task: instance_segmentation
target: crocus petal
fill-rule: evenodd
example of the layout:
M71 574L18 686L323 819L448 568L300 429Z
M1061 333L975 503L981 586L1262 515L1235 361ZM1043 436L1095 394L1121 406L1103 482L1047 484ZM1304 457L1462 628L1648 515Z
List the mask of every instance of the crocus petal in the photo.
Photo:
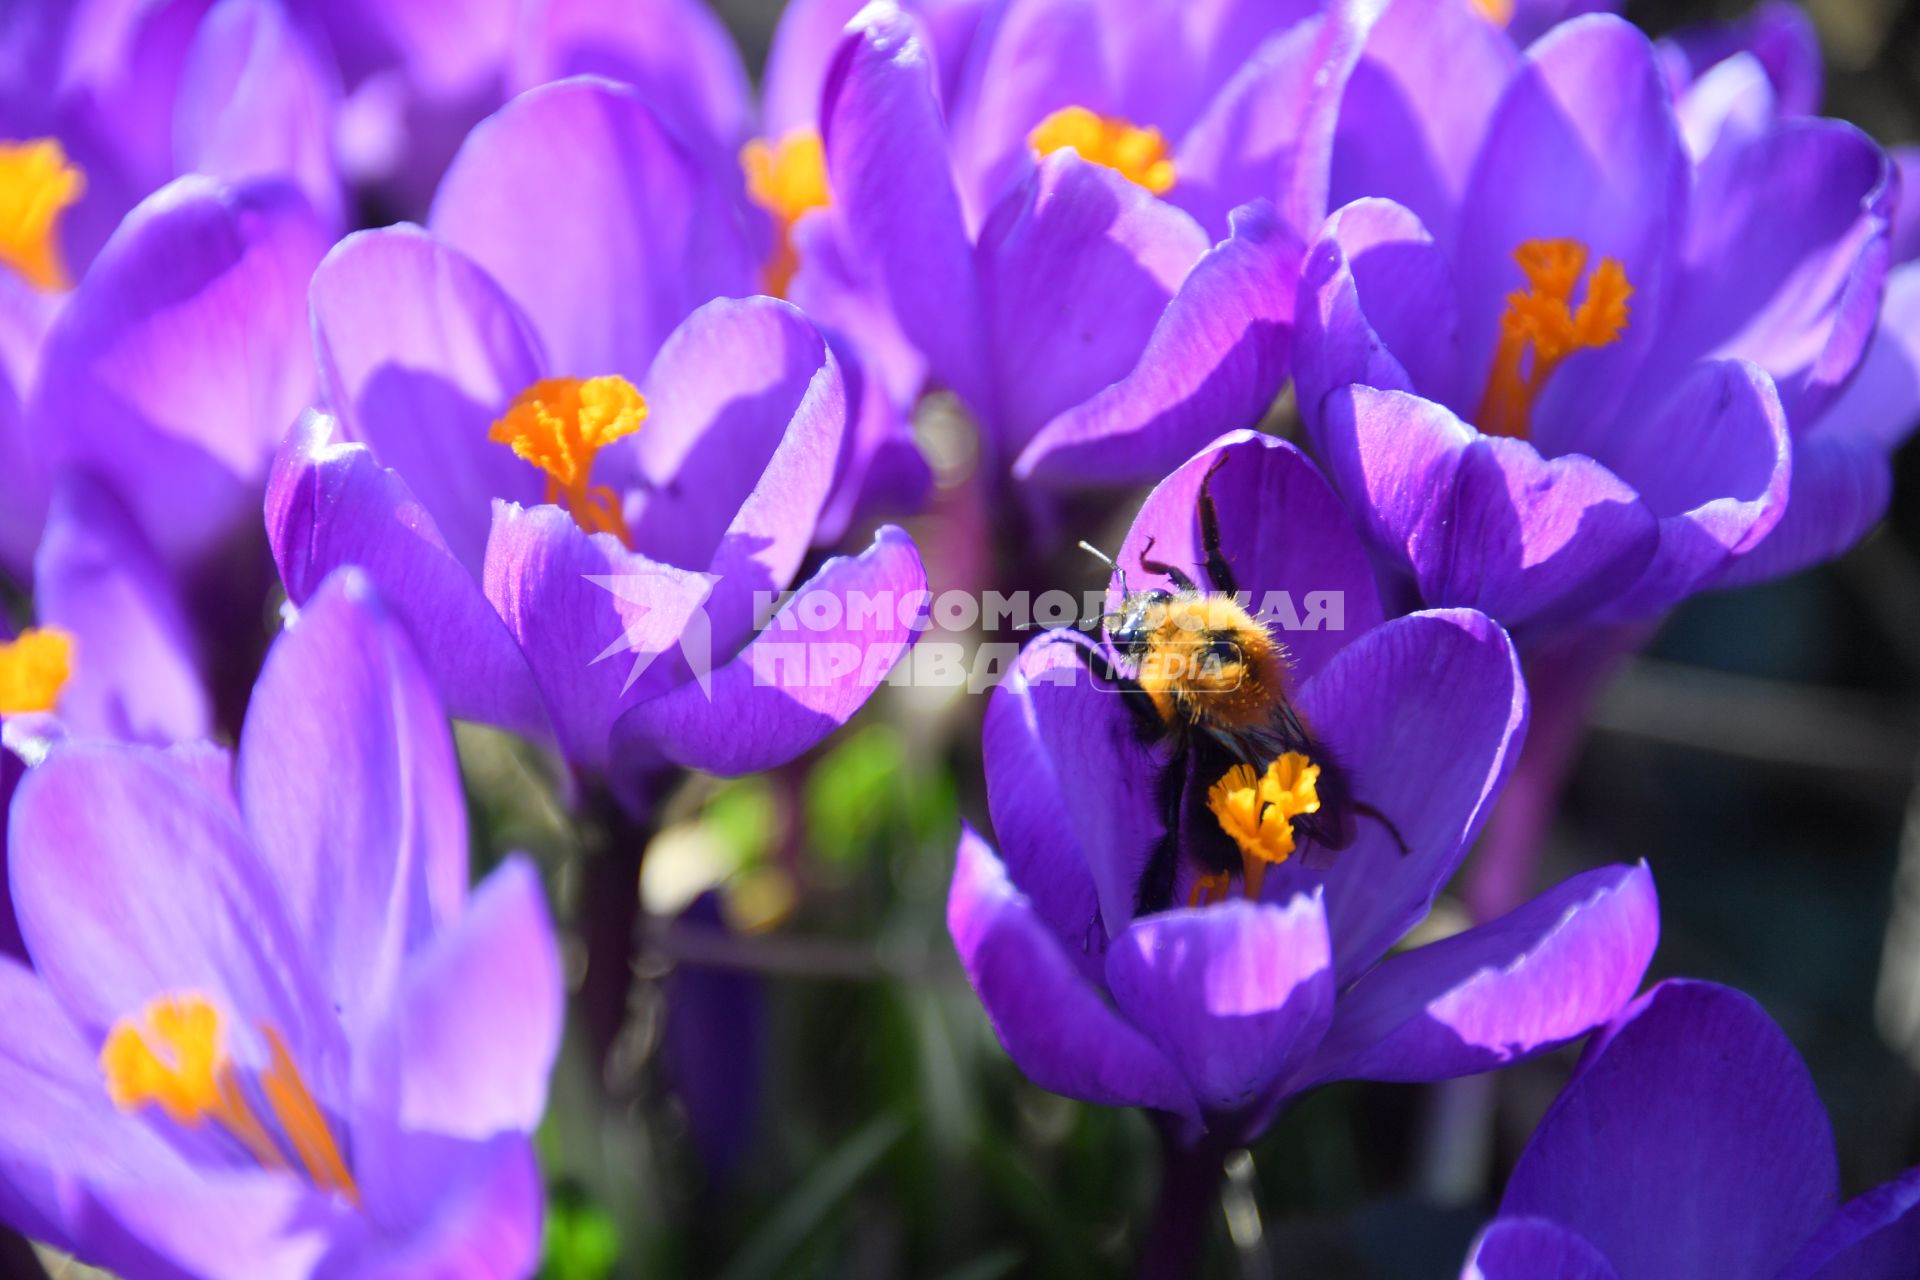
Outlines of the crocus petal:
M372 579L388 606L406 625L452 715L514 730L537 740L550 735L540 697L526 660L472 573L454 557L431 517L398 474L379 465L365 445L332 442L333 421L310 414L289 433L269 482L265 524L282 581L293 604L304 604L334 569L358 565Z
M970 242L952 175L931 55L918 24L891 5L873 5L863 10L836 53L822 98L822 127L833 194L854 242L870 257L902 330L928 358L934 374L975 407L991 403L983 347L982 306Z
M93 470L117 493L170 564L201 553L251 512L275 446L313 393L304 299L306 281L326 246L318 222L290 188L266 184L224 189L204 179L184 178L156 193L127 218L68 303L47 338L29 429L52 460Z
M36 609L40 623L66 631L75 639L72 677L62 693L59 712L76 735L160 744L208 736L212 713L199 669L191 629L176 586L118 500L83 474L64 475L57 485L48 523L35 559Z
M1016 475L1058 485L1132 483L1164 473L1224 427L1258 422L1279 394L1288 369L1300 248L1297 240L1266 204L1252 204L1233 212L1229 237L1200 259L1160 316L1130 372L1083 403L1069 408L1039 430L1018 460Z
M1133 917L1138 882L1163 827L1151 790L1136 781L1156 774L1161 763L1143 740L1119 691L1096 682L1088 667L1090 640L1071 631L1051 631L1026 647L988 706L988 728L995 738L985 754L989 805L1006 851L1004 863L1015 883L1074 953L1096 952L1099 938L1076 867L1086 869L1106 936L1117 937Z
M1025 896L1012 886L992 849L969 827L963 827L948 905L948 927L962 964L1003 1046L1021 1070L1041 1088L1101 1104L1149 1106L1197 1119L1194 1099L1180 1072L1151 1040L1106 1004L1101 993L1063 951L1055 933L1035 915Z
M1452 244L1468 176L1492 113L1520 61L1516 44L1464 0L1395 0L1368 32L1362 54L1347 83L1333 152L1329 204L1335 208L1364 197L1386 197L1408 208L1443 241Z
M7 815L15 789L25 770L24 762L8 746L0 745L0 959L10 958L23 961L27 958L24 942L21 938L12 905L9 875L7 869Z
M65 1014L46 983L11 956L0 956L0 1012L10 1031L0 1049L0 1085L12 1111L0 1137L0 1210L11 1227L66 1246L72 1202L69 1178L177 1178L185 1174L184 1161L154 1127L116 1110L101 1083L96 1051Z
M1181 1069L1203 1110L1231 1113L1253 1103L1312 1053L1324 1034L1333 1011L1334 986L1326 919L1318 894L1299 894L1284 906L1241 901L1210 907L1166 912L1135 921L1108 950L1105 975L1117 1006Z
M1618 1280L1616 1270L1594 1246L1566 1228L1543 1218L1500 1218L1488 1226L1475 1241L1460 1280L1532 1280L1550 1276L1560 1280Z
M984 720L982 748L988 801L1006 875L1070 953L1097 965L1101 917L1116 934L1132 916L1132 883L1161 825L1145 788L1117 781L1151 775L1155 761L1142 744L1120 697L1095 687L1074 647L1086 643L1069 632L1052 632L1027 647L1008 676L991 694Z
M1121 113L1128 119L1153 125L1174 138L1186 134L1219 89L1248 58L1248 52L1308 22L1329 7L1318 0L1231 0L1203 5L1138 5L1129 0L1094 0L1100 12ZM1341 6L1363 12L1366 6Z
M529 91L474 129L441 182L429 223L432 230L492 275L529 316L545 345L551 373L569 376L640 375L673 328L699 304L714 297L757 293L758 261L732 211L731 189L664 127L636 88L580 77Z
M794 0L782 9L768 52L761 91L763 123L768 136L778 138L798 128L818 127L824 76L848 24L864 6L866 0Z
M0 359L0 571L20 581L29 580L33 555L44 523L48 501L48 482L25 422L21 397L25 387L17 387ZM4 307L5 282L0 280L0 308Z
M406 1150L384 1174L402 1187L371 1180L365 1189L368 1196L404 1201L407 1194L429 1197L393 1233L337 1243L315 1277L363 1280L412 1280L416 1277L460 1277L464 1280L514 1280L535 1273L541 1257L542 1183L531 1140L511 1132L483 1142L406 1141Z
M417 228L404 225L350 235L331 251L315 272L310 291L321 392L349 438L369 445L380 463L406 478L461 563L478 576L495 496L530 503L541 496L540 472L488 438L488 428L516 396L542 376L544 360L524 318L494 280L460 253Z
M253 178L281 178L295 183L327 226L338 226L342 215L340 185L334 162L334 127L340 92L336 74L281 7L266 0L220 0L200 24L182 71L180 95L174 107L174 161L178 171L207 174L231 183Z
M1697 166L1722 148L1740 147L1765 134L1778 119L1778 103L1764 68L1751 56L1739 55L1717 64L1675 100L1676 117L1688 150Z
M393 1091L382 1100L391 1119L403 1129L480 1140L505 1131L531 1132L538 1124L546 1103L548 1079L559 1045L564 999L558 946L535 867L517 855L497 869L475 891L466 914L409 959L392 1003L364 1051L370 1061L355 1070L391 1080Z
M13 801L8 856L15 910L34 965L78 1023L95 1034L164 992L200 991L245 1021L267 1020L294 1046L330 1047L335 1031L267 870L248 843L232 808L148 749L77 742L59 747L21 783Z
M1655 516L1632 489L1606 468L1584 456L1545 458L1528 441L1482 436L1441 405L1404 393L1354 386L1329 393L1320 416L1319 455L1378 549L1412 574L1426 603L1480 608L1510 625L1576 619L1609 602L1641 577L1660 538Z
M895 526L883 526L860 556L829 559L738 656L708 675L696 664L692 680L631 710L616 725L614 751L638 758L656 752L677 764L729 776L773 768L808 750L849 719L885 679L913 643L926 605L926 574L913 540Z
M1380 5L1343 3L1267 38L1225 83L1181 142L1176 158L1177 183L1169 197L1194 213L1209 230L1219 233L1229 209L1254 198L1271 200L1298 240L1310 237L1325 215L1341 100Z
M1790 494L1783 517L1759 544L1726 566L1714 585L1742 585L1781 576L1828 560L1855 544L1885 513L1893 481L1888 456L1920 422L1920 266L1907 264L1892 272L1876 335L1850 381L1823 416L1794 440Z
M1661 41L1660 52L1677 93L1691 87L1704 75L1737 58L1748 57L1764 70L1777 98L1779 116L1810 115L1818 109L1822 94L1822 59L1817 32L1809 15L1800 5L1783 0L1763 0L1743 20L1703 22L1676 32Z
M1512 254L1521 243L1531 238L1577 238L1593 255L1617 258L1633 288L1632 317L1661 316L1671 288L1690 175L1667 90L1648 39L1634 27L1610 15L1592 15L1561 25L1532 48L1493 115L1462 204L1455 264L1462 290L1462 361L1469 370L1489 368L1507 294L1525 283ZM1556 372L1537 407L1536 421L1557 423L1571 440L1588 441L1612 416L1630 387L1629 378L1662 333L1658 324L1630 322L1620 340L1602 349L1576 353ZM1574 445L1554 444L1551 452L1567 452Z
M408 955L458 914L466 892L467 812L450 732L432 684L398 622L386 612L365 574L346 569L325 581L273 647L254 688L240 740L236 789L256 846L275 877L295 928L350 1033L380 1013Z
M1889 155L1899 173L1899 188L1903 195L1896 208L1890 231L1890 248L1892 261L1903 265L1920 256L1920 201L1904 197L1905 193L1920 190L1920 146L1908 145L1891 148Z
M642 490L626 512L636 546L653 559L709 575L714 590L706 605L716 661L732 655L753 631L756 596L784 588L793 580L812 542L814 523L830 492L847 425L848 405L843 377L818 330L791 304L768 298L711 301L691 315L668 339L643 383L649 418L624 454L606 456L607 469L596 476L618 488ZM638 470L630 482L614 469L623 462Z
M163 1180L106 1180L87 1186L86 1232L89 1260L120 1274L233 1280L321 1274L322 1258L344 1241L367 1233L365 1222L347 1203L281 1171L196 1171L193 1175Z
M1015 455L1040 425L1129 373L1179 285L1208 249L1207 236L1191 218L1108 167L1087 162L1069 149L1047 156L1021 190L1000 204L981 232L977 253L996 400L988 419L1002 446Z
M1104 55L1108 25L1094 0L1043 0L1000 5L983 27L977 45L969 54L965 79L952 99L943 98L952 135L952 150L963 201L976 222L1016 184L1032 172L1029 132L1055 110L1077 106L1104 116L1125 116Z
M1898 186L1888 157L1861 131L1838 120L1796 120L1783 123L1745 144L1722 146L1701 166L1696 180L1684 275L1676 297L1676 308L1664 323L1661 368L1683 367L1691 353L1751 359L1777 379L1791 418L1810 422L1854 368L1873 332L1888 263L1887 234Z
M1188 461L1155 488L1142 505L1117 556L1130 589L1173 585L1144 569L1143 556L1182 569L1195 581L1223 591L1228 584L1207 582L1207 559L1199 509L1203 487L1213 500L1222 537L1221 552L1232 574L1234 591L1248 593L1248 608L1275 630L1290 654L1292 680L1310 680L1340 648L1382 622L1381 606L1365 550L1352 532L1336 496L1311 463L1292 444L1248 430L1227 435ZM1118 608L1120 583L1112 583L1107 607Z
M1609 607L1614 616L1628 619L1657 616L1765 539L1788 508L1794 452L1788 423L1771 379L1753 364L1731 360L1702 363L1673 393L1659 413L1636 429L1621 430L1600 460L1634 483L1644 503L1660 519L1660 546L1634 587Z
M1441 1079L1486 1070L1546 1052L1612 1018L1631 1000L1651 959L1660 928L1651 875L1643 865L1601 868L1576 876L1499 919L1383 961L1343 994L1333 1026L1308 1074L1313 1081L1352 1078L1415 1082Z
M1539 1126L1513 1172L1501 1204L1501 1216L1535 1215L1551 1219L1591 1240L1623 1274L1646 1280L1695 1280L1703 1276L1774 1276L1836 1207L1837 1176L1831 1129L1805 1066L1779 1029L1749 997L1714 984L1668 981L1637 1002L1593 1049Z
M1379 389L1416 392L1441 403L1455 402L1462 384L1459 356L1457 292L1445 258L1427 230L1410 211L1389 201L1368 199L1345 206L1329 217L1302 270L1294 364L1296 390L1303 417L1317 429L1326 392L1353 382Z
M483 590L525 656L567 760L587 769L601 769L609 758L608 732L625 709L681 679L694 655L708 661L706 627L691 633L711 589L711 578L630 552L612 534L586 534L564 508L548 504L527 508L499 501L488 546Z
M1288 862L1268 874L1267 898L1276 901L1319 882L1324 885L1336 967L1342 986L1360 974L1427 913L1435 896L1466 854L1514 762L1527 717L1526 693L1513 645L1495 623L1471 611L1443 611L1398 618L1354 640L1298 692L1300 714L1350 774L1354 798L1373 806L1396 825L1408 848L1404 855L1381 823L1357 816L1355 842L1323 873Z
M1800 1252L1782 1275L1780 1280L1898 1280L1911 1272L1914 1258L1920 1257L1920 1169L1914 1169L1848 1202Z
M734 42L712 7L698 0L652 0L640 5L594 0L550 0L523 16L513 42L509 90L515 92L572 76L593 75L635 86L671 129L719 152L715 159L728 164L749 131L753 112L747 75Z

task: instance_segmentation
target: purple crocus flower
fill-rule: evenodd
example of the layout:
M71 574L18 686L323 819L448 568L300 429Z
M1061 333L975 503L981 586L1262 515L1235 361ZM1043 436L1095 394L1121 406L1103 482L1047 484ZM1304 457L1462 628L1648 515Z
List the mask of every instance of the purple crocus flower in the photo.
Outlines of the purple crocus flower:
M326 230L299 193L277 180L228 186L194 176L176 180L141 202L122 222L75 290L54 304L10 309L0 286L0 572L36 594L42 622L71 630L80 640L74 704L77 730L166 741L205 733L211 713L198 687L213 670L233 673L219 689L237 707L264 640L260 625L270 569L258 523L259 501L274 448L314 392L303 312L306 279L326 248Z
M1876 328L1897 182L1885 155L1851 125L1819 119L1779 120L1694 159L1677 123L1667 79L1653 45L1628 23L1603 14L1568 21L1522 53L1462 0L1399 0L1373 29L1342 106L1330 216L1303 269L1295 366L1301 407L1319 453L1374 544L1430 604L1474 605L1514 628L1524 644L1553 629L1652 618L1692 592L1730 580L1783 519L1801 464L1799 442L1845 392ZM1809 518L1858 534L1858 513L1830 492L1806 502ZM1459 71L1443 78L1426 72L1437 56Z
M887 526L861 556L829 561L798 590L842 625L796 630L793 603L761 634L756 597L794 584L835 477L848 411L841 370L818 331L789 304L765 298L707 300L758 270L707 170L688 160L630 87L575 79L526 94L475 132L440 190L430 231L403 226L349 236L316 271L311 291L322 395L335 418L315 417L289 437L268 492L268 529L284 583L297 603L339 564L363 564L413 631L455 714L554 740L588 774L641 772L669 762L733 774L770 766L799 754L852 714L908 645L925 579L911 540ZM781 677L800 639L814 657L851 650L856 663ZM878 618L849 618L844 607L854 594L888 602Z
M538 1258L541 1192L528 1135L541 1116L563 1008L557 947L533 867L512 858L468 896L466 815L448 725L419 661L359 576L343 575L318 592L268 657L231 768L224 752L67 743L27 774L11 804L11 893L32 967L0 958L0 995L12 1032L0 1054L0 1213L12 1227L122 1274L260 1278L315 1275L527 1275Z
M1836 556L1857 542L1884 514L1891 492L1890 456L1920 421L1920 262L1920 199L1913 195L1914 150L1897 148L1892 154L1903 196L1893 214L1885 252L1892 262L1878 316L1864 352L1837 396L1818 413L1790 415L1794 459L1789 501L1783 519L1760 543L1725 571L1716 585L1742 585L1794 572ZM1823 64L1813 26L1802 9L1781 0L1768 0L1741 22L1705 24L1679 33L1661 44L1679 125L1697 165L1738 165L1741 152L1759 148L1769 136L1826 128L1828 123L1808 119L1820 106Z
M1324 211L1326 154L1344 72L1358 48L1361 19L1344 4L1322 18L1303 5L1127 5L1125 15L1095 6L1038 1L995 8L973 26L965 73L944 104L940 82L955 55L935 44L944 31L889 3L862 10L834 56L820 112L834 207L859 255L857 281L923 362L930 381L955 391L981 425L988 467L1051 487L1135 483L1162 474L1226 424L1258 420L1286 379L1300 232Z
M1543 1119L1512 1174L1497 1216L1476 1242L1462 1280L1688 1280L1709 1275L1734 1280L1908 1280L1920 1255L1920 1168L1841 1205L1832 1130L1806 1067L1778 1026L1748 996L1717 984L1677 980L1660 983L1595 1038L1567 1087Z
M1170 911L1135 914L1142 869L1164 829L1154 796L1161 757L1143 742L1121 697L1089 681L1078 635L1057 631L1030 645L989 706L983 733L988 799L999 850L969 828L961 839L947 922L966 971L1011 1057L1036 1084L1087 1101L1157 1108L1207 1131L1206 1142L1246 1141L1290 1095L1332 1079L1431 1081L1485 1070L1553 1048L1603 1022L1632 997L1654 949L1658 909L1645 865L1608 867L1579 875L1493 922L1389 957L1388 952L1425 915L1478 832L1516 755L1528 713L1514 648L1495 623L1469 610L1434 611L1384 621L1365 555L1326 482L1292 445L1244 431L1224 438L1173 473L1149 496L1118 557L1132 590L1166 584L1141 564L1144 553L1196 575L1207 559L1195 507L1204 485L1219 512L1220 548L1241 589L1281 616L1320 604L1323 627L1278 633L1290 650L1289 700L1351 778L1353 795L1387 817L1406 841L1403 855L1384 822L1359 821L1356 841L1320 870L1282 852L1256 893L1209 905L1184 848Z
M330 226L341 218L341 200L332 149L338 85L323 43L278 0L179 0L164 4L130 4L109 0L79 0L75 3L17 5L0 23L0 276L19 274L36 287L59 290L81 274L133 206L177 176L196 172L231 183L275 178L295 185Z

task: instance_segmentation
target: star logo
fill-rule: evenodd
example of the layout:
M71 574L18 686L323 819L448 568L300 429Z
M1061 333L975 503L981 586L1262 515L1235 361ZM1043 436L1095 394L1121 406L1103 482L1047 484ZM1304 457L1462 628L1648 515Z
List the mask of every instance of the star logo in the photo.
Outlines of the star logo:
M633 654L633 661L621 691L624 696L657 659L677 645L702 693L711 698L711 621L704 608L720 578L711 574L663 568L653 571L605 575L585 575L587 580L620 600L624 630L589 662L591 666L623 654Z

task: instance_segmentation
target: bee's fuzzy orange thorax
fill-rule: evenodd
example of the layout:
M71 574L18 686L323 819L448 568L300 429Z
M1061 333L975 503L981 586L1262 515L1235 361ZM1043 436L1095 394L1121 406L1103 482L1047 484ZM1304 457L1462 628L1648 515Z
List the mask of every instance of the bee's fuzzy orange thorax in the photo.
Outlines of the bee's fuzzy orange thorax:
M1287 698L1289 658L1283 645L1230 595L1194 594L1178 597L1161 612L1137 678L1162 718L1168 722L1209 723L1230 730L1249 730L1269 722L1276 702Z

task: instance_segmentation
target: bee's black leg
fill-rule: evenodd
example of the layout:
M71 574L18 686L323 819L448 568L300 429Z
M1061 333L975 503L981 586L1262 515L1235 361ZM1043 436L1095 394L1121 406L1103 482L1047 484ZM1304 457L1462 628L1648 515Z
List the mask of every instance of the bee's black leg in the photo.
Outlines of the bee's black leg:
M1220 524L1210 487L1213 476L1227 460L1223 451L1217 457L1204 478L1198 502L1198 511L1201 527L1203 548L1206 556L1206 571L1215 591L1229 595L1235 594L1238 590L1233 573L1222 550Z
M1356 800L1351 803L1355 813L1379 823L1387 832L1397 845L1400 855L1404 857L1409 855L1411 850L1395 823L1377 808L1365 802Z
M1176 566L1147 558L1156 540L1150 535L1145 546L1141 551L1138 562L1143 572L1168 577L1182 590L1192 592L1198 590L1196 583L1186 572Z
M1151 852L1136 888L1135 916L1151 914L1166 910L1171 906L1178 865L1183 800L1186 791L1189 760L1187 751L1176 741L1173 757L1159 776L1156 791L1165 830Z

